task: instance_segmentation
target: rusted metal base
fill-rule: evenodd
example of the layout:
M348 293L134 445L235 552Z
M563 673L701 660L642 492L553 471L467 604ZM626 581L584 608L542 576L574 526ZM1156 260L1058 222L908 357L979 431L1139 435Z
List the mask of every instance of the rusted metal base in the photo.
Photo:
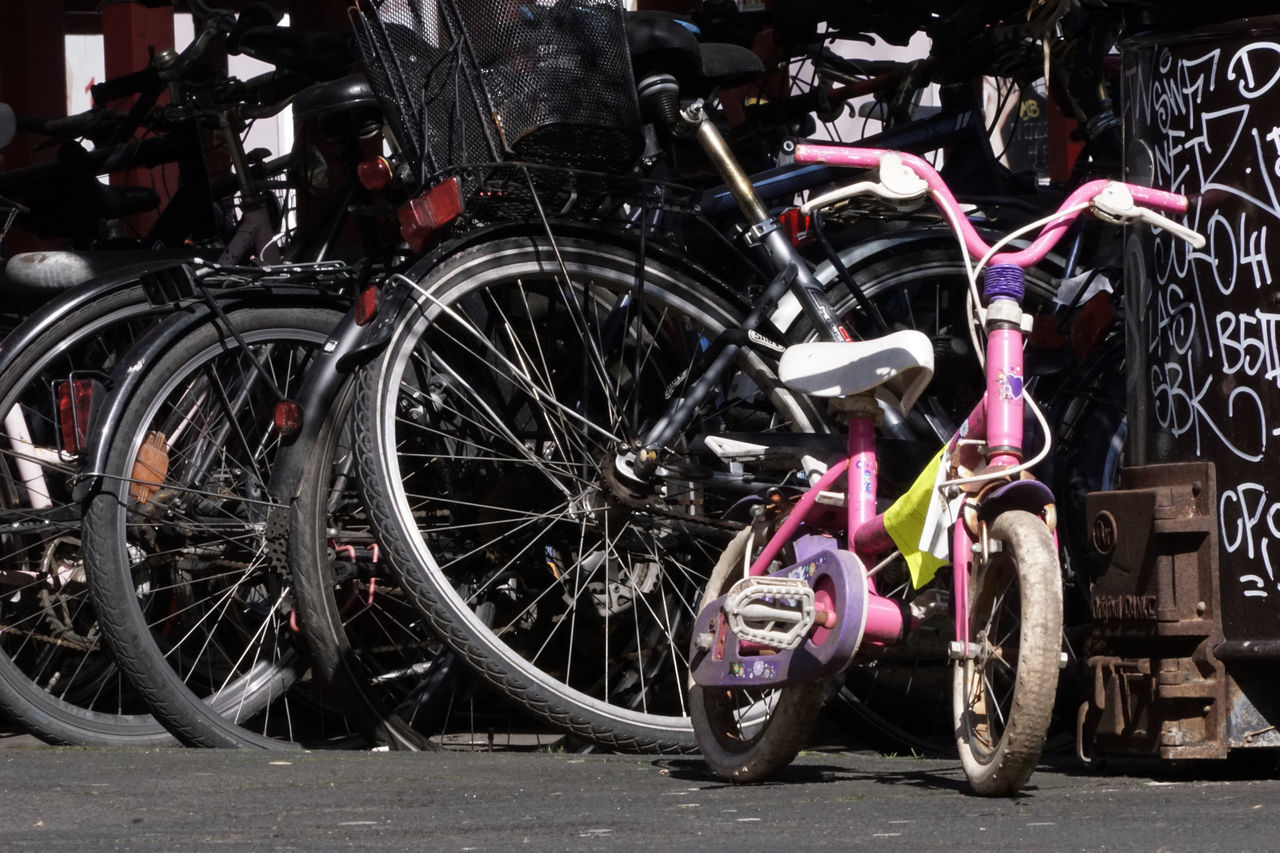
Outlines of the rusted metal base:
M1107 559L1092 587L1093 629L1086 646L1085 663L1091 689L1082 711L1079 735L1082 755L1100 753L1151 755L1167 759L1223 758L1232 744L1228 739L1229 694L1237 695L1215 650L1222 639L1216 559L1217 547L1215 469L1211 463L1196 462L1124 468L1118 491L1090 493L1085 500L1094 545Z

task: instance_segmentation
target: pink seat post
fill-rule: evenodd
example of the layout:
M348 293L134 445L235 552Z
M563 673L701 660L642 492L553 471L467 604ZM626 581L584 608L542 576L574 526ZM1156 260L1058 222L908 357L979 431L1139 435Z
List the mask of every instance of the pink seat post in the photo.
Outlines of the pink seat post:
M858 534L866 528L878 527L883 531L883 523L876 510L878 479L878 466L875 445L875 422L877 409L873 397L862 398L871 407L859 412L859 406L850 407L854 410L848 425L847 456L849 461L847 475L848 549L854 550ZM901 638L903 630L903 613L898 604L879 595L875 589L875 578L869 578L864 642L894 642Z

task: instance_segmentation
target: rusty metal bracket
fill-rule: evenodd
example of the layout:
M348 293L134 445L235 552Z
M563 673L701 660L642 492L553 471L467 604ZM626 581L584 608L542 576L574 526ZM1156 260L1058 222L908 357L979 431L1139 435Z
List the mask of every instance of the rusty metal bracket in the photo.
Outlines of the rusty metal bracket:
M1227 754L1228 680L1223 662L1213 652L1222 639L1217 572L1217 531L1215 469L1211 463L1198 462L1124 468L1118 491L1090 493L1085 499L1093 546L1107 559L1091 589L1092 630L1086 645L1086 669L1093 687L1082 715L1080 752L1156 755L1166 759L1221 758Z

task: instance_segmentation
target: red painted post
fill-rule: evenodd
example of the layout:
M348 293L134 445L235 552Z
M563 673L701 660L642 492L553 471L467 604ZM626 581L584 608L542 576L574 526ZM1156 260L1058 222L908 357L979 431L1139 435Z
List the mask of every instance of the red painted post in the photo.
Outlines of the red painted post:
M140 70L147 65L153 52L174 47L173 8L150 9L131 3L109 5L102 9L102 27L104 39L105 74L108 79ZM151 169L140 168L112 177L112 184L151 187L160 195L162 206L167 203L170 189L176 187L179 177L176 164ZM129 236L142 235L156 221L157 213L149 212L128 217Z
M48 0L39 3L11 2L0 3L0 99L9 104L19 116L54 118L66 115L66 99L64 7L62 0ZM10 168L51 159L56 151L35 151L40 140L21 132L11 145L0 153L0 167Z

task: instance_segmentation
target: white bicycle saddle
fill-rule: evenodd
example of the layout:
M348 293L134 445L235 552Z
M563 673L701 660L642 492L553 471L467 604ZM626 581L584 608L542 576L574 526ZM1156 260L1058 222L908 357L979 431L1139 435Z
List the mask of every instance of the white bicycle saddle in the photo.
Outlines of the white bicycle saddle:
M932 342L923 332L906 329L869 341L847 342L818 342L794 345L787 348L779 362L778 375L783 384L790 389L814 396L825 397L851 396L885 386L899 398L903 412L909 411L933 376L934 357Z

